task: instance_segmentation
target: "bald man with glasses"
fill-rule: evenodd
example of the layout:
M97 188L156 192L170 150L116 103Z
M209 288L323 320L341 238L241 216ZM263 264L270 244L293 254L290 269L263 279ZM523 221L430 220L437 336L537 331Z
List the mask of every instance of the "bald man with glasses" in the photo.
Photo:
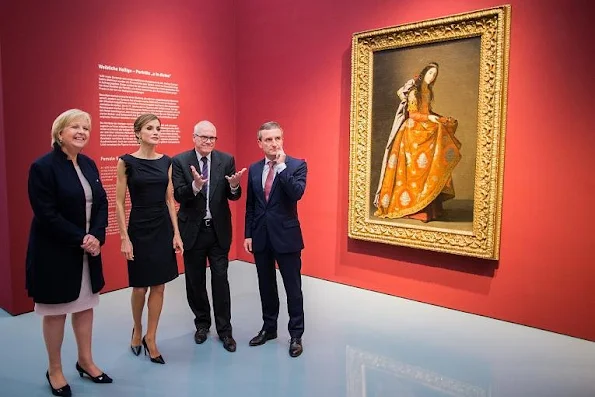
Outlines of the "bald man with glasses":
M232 239L232 226L229 202L237 200L241 197L240 180L246 169L236 172L234 156L214 149L217 139L217 130L211 122L204 120L196 124L193 135L194 148L174 157L172 163L172 177L174 188L174 197L180 204L178 215L178 223L184 246L184 260L187 300L195 317L194 321L196 329L194 337L195 343L200 344L205 342L211 326L210 306L206 286L206 270L207 258L210 265L213 307L216 329L225 349L230 352L236 351L236 343L232 335L231 316L231 302L228 278L228 256Z

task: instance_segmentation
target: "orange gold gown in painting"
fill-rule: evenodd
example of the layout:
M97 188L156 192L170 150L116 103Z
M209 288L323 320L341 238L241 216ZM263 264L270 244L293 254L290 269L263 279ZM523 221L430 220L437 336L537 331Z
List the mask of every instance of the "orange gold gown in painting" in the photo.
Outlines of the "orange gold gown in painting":
M398 218L407 217L421 220L425 222L432 220L439 216L442 208L442 202L455 196L452 180L452 171L461 159L460 149L461 143L454 135L458 124L455 119L440 116L437 124L427 117L432 114L430 103L431 91L423 84L420 103L416 100L415 89L409 91L407 98L408 117L401 125L392 144L384 169L378 198L377 209L373 215L384 218Z

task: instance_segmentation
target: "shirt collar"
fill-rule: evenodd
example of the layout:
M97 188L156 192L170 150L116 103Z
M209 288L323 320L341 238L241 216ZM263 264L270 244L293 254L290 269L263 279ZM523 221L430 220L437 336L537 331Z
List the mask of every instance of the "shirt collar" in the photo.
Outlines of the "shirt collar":
M264 161L265 165L267 166L269 165L269 161L272 161L270 160L265 156ZM277 165L279 164L275 164L275 166Z
M194 150L198 160L200 162L203 156L195 149ZM211 158L212 152L211 152L206 156L209 164L211 163Z

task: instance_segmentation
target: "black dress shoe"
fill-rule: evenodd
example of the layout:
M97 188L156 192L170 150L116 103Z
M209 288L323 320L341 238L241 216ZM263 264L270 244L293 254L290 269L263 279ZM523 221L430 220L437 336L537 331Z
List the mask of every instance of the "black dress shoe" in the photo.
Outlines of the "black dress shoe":
M204 328L198 328L196 332L195 331L194 339L196 344L200 344L204 343L207 339L207 335L209 331L208 329Z
M66 397L70 397L72 394L69 384L67 384L61 388L55 389L54 388L51 383L48 370L47 372L46 370L46 377L50 386L53 395L58 396Z
M289 351L289 355L292 357L297 357L302 354L303 350L302 342L300 338L291 338L290 342Z
M220 337L221 340L225 349L230 352L235 352L236 350L236 342L231 335L226 336Z
M274 332L270 331L261 330L258 334L258 335L251 339L249 343L250 346L258 346L263 344L267 341L269 340L276 339L277 337L277 333L275 330Z
M81 378L85 375L86 375L95 383L100 383L104 384L111 383L114 381L107 374L103 373L101 375L94 377L91 375L84 369L80 366L78 362L76 364L76 370L78 371Z

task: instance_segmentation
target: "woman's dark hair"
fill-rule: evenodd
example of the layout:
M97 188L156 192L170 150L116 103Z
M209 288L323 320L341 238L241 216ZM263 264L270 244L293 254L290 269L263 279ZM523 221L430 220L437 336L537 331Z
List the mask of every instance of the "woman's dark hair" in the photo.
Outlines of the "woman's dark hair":
M423 68L419 75L415 79L415 94L418 105L421 103L422 86L424 83L424 79L426 74L430 69L435 68L436 70L436 74L433 81L428 85L430 92L430 102L432 101L434 96L432 88L438 76L439 69L439 65L435 62L431 62Z
M140 136L139 134L143 127L145 125L150 122L154 120L157 120L161 124L160 120L156 115L147 113L148 114L143 114L136 119L134 123L134 132L137 139L140 143Z

